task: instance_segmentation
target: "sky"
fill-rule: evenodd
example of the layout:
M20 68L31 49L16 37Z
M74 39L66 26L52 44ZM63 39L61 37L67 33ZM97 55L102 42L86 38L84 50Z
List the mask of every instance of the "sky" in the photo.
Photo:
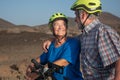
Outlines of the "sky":
M75 17L74 12L70 10L71 5L77 0L0 0L0 18L1 18L10 22L16 25L26 25L33 26L40 25L48 23L50 17L53 13L60 12L64 13L66 16L71 17ZM113 14L119 17L120 17L120 0L101 0L102 4L102 7L103 11L112 13Z

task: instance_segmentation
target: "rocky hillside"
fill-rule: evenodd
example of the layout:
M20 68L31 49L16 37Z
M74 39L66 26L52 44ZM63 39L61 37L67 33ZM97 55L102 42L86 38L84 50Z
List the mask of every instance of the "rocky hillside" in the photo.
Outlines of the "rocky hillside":
M13 33L29 32L34 32L38 33L39 32L47 34L51 34L51 30L50 32L48 25L46 24L35 26L29 27L31 26L23 25L16 25L12 23L10 23L10 22L3 19L0 19L0 32ZM120 33L120 18L109 13L105 12L101 14L100 17L101 22L102 22L113 27L114 28ZM77 26L77 25L74 20L75 19L70 17L68 18L69 22L69 28L68 32L70 35L74 35L79 33Z
M118 30L119 35L120 33L120 18L116 16L109 13L104 13L102 14L101 14L100 18L101 22L105 23L105 24L109 25L115 29L117 32Z

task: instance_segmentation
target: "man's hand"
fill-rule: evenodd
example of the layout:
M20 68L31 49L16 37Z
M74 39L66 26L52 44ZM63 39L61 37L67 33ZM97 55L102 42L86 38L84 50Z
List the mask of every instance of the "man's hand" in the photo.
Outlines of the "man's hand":
M43 42L43 44L42 49L43 47L44 52L48 52L48 49L53 39L50 39Z

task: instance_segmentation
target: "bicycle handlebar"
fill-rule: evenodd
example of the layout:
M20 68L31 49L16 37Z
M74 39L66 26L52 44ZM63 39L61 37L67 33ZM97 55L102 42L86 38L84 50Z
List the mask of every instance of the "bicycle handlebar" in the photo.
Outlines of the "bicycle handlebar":
M39 80L45 80L49 77L53 78L54 80L54 76L52 74L55 72L59 72L57 73L63 74L63 67L61 66L59 66L55 64L48 62L48 65L49 69L48 70L44 72L44 66L39 63L34 59L31 60L31 61L34 65L35 69L34 67L32 72L34 72L38 74L42 79Z

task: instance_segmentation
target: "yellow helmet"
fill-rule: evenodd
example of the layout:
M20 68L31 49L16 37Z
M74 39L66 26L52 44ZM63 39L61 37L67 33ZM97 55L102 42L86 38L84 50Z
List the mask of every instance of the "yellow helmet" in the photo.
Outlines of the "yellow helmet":
M59 12L55 13L50 17L49 22L50 23L59 18L62 18L67 20L67 17L62 13Z
M93 13L97 13L102 12L101 4L100 0L78 0L72 5L71 10L85 10L87 12L91 14Z
M67 19L66 15L62 14L64 13L56 12L58 13L55 13L50 17L49 22L49 26L52 27L52 23L56 20L58 19L62 19L65 20L66 24L68 23L68 19Z

